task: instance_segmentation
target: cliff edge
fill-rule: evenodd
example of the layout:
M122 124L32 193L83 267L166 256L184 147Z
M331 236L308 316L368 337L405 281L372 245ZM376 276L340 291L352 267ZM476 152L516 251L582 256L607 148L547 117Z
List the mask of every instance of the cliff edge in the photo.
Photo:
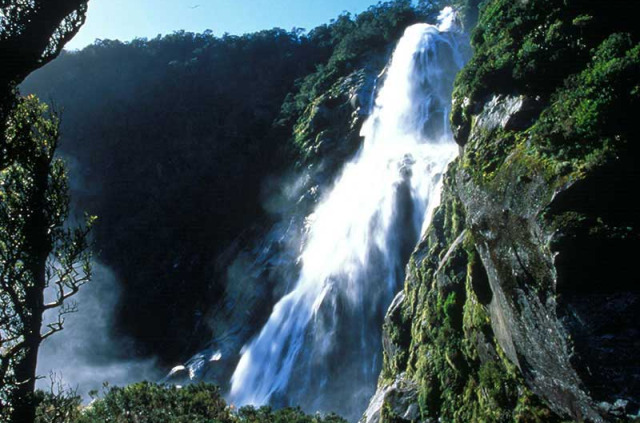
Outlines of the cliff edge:
M362 420L368 423L412 421L475 422L634 421L640 417L639 313L640 293L634 259L640 245L640 211L634 200L638 182L638 130L633 119L640 114L640 46L630 2L528 1L491 0L483 3L472 37L474 56L456 80L451 121L461 155L447 171L441 205L409 262L405 287L388 310L384 330L385 359L378 390Z

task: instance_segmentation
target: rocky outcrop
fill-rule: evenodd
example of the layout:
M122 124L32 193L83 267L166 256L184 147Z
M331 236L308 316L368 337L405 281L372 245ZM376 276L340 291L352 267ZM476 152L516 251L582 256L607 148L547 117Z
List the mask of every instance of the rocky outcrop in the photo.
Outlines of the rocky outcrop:
M592 56L576 66L543 90L539 82L516 81L511 84L480 74L497 63L487 62L481 51L458 80L452 122L461 154L446 174L441 205L408 264L405 287L386 314L384 340L385 360L377 392L362 420L368 423L395 421L489 422L634 421L640 417L639 321L640 299L634 255L640 248L640 212L631 200L638 184L638 132L628 116L638 112L637 73L640 69L639 48L630 36L604 35L593 47ZM531 7L535 2L517 4L495 0L484 7L495 15L481 17L480 24L509 25L496 19L496 9L510 14L512 9ZM483 83L482 91L473 85Z
M552 182L546 168L517 150L508 155L490 182L478 179L478 174L464 165L471 154L496 131L523 129L513 122L530 122L521 118L523 99L493 98L475 119L462 158L452 165L446 180L442 206L435 215L431 228L413 255L405 290L396 298L386 317L384 345L386 361L378 391L364 417L364 421L421 421L438 418L448 421L555 421L565 418L598 422L637 415L638 388L637 345L638 322L632 321L638 306L638 290L632 286L633 274L625 260L629 247L637 252L637 240L608 238L606 245L616 249L582 254L604 239L586 240L584 230L573 231L569 226L558 227L557 217L573 209L567 205L589 186L591 176L612 189L621 179L602 180L604 169L578 182L566 177ZM611 265L611 256L619 256L616 267L588 274L578 269ZM609 272L617 277L610 282L597 278ZM419 408L420 414L407 413L412 404ZM411 390L399 389L399 380Z
M299 151L299 167L305 167L321 185L330 180L346 161L352 157L361 144L360 130L364 121L371 111L376 90L384 76L383 70L389 59L389 53L373 55L366 60L363 65L346 76L338 79L327 92L321 94L311 102L295 125L293 130L294 142Z
M406 379L401 375L391 384L386 386L376 392L362 418L363 423L370 423L377 422L385 418L386 413L407 421L415 421L419 419L419 411L417 403L417 387L415 382Z

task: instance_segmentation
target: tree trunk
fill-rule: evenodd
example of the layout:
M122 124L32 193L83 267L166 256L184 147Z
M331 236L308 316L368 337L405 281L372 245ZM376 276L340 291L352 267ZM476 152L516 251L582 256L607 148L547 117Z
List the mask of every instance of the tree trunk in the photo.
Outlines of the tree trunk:
M23 359L16 365L15 369L16 379L19 383L14 393L13 404L13 410L11 420L12 423L31 423L35 420L36 404L34 395L36 378L37 355L40 343L40 337L38 332L37 336L30 336L27 342L27 346Z
M26 249L29 259L25 264L32 276L33 285L29 286L25 289L25 310L28 310L28 320L25 324L24 333L25 348L23 353L18 359L14 368L17 384L13 399L12 423L31 423L35 420L36 404L34 394L35 389L38 351L42 340L41 331L44 309L44 292L46 285L46 265L47 259L52 249L51 240L48 229L46 212L49 160L46 155L37 159L33 169L34 187L29 208L33 213L27 224L26 243Z

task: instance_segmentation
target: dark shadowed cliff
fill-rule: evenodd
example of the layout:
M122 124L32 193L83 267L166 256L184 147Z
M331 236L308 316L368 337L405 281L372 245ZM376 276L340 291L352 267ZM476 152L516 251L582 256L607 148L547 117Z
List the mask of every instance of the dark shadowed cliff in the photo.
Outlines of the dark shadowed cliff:
M241 312L223 317L233 303L225 292L232 281L237 289L242 282L229 273L257 249L252 242L261 239L275 221L270 199L283 174L312 165L315 185L328 184L345 159L357 149L359 126L350 120L354 107L363 115L376 76L386 63L386 56L406 26L436 14L439 9L428 2L416 8L405 0L376 5L357 16L345 15L308 32L276 29L239 36L179 32L150 40L141 39L126 43L101 39L81 51L64 53L59 59L31 75L20 88L24 94L33 92L62 111L62 136L60 151L70 161L74 207L79 216L85 210L100 217L94 231L98 259L110 268L123 286L115 330L136 340L136 355L154 355L170 366L190 355L230 326L246 326L240 342L255 331L272 305L273 286L265 272L250 276L252 297ZM351 106L352 90L368 89Z

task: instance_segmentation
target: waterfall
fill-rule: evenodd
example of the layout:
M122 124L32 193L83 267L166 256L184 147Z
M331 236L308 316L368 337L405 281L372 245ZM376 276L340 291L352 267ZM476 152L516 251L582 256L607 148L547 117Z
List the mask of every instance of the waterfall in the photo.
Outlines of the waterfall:
M333 187L308 218L308 234L301 256L301 272L293 289L276 304L267 322L256 337L242 349L242 355L233 375L229 400L236 405L255 404L300 405L309 411L336 411L351 419L358 419L374 390L382 362L381 327L385 311L403 283L405 266L412 250L431 219L432 212L439 202L442 174L457 152L448 124L453 78L464 62L460 49L461 35L454 27L455 15L448 7L442 12L439 26L417 24L408 28L395 49L384 83L377 96L372 113L362 128L364 142L359 152L346 166Z

